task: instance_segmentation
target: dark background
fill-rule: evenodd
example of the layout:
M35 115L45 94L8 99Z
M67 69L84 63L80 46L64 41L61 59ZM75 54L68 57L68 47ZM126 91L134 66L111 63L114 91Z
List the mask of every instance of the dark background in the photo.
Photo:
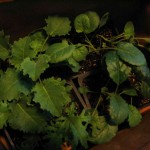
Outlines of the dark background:
M6 34L10 35L12 40L15 40L26 35L32 31L32 30L36 29L45 25L45 21L44 20L47 16L52 15L67 16L71 18L69 19L73 19L78 14L86 11L91 10L98 12L101 17L105 12L110 12L111 16L112 19L115 25L121 30L122 30L124 25L127 21L132 20L134 23L136 31L137 34L148 35L149 35L150 31L150 20L150 16L149 1L147 0L14 0L13 2L1 3L0 4L0 30L4 30Z

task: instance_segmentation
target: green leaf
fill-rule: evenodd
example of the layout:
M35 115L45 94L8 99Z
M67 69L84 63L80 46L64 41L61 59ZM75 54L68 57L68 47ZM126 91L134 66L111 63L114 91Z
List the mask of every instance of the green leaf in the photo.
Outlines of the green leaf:
M46 51L46 54L49 55L50 59L50 63L56 63L61 62L67 59L72 56L73 51L75 50L75 46L74 45L70 45L66 42L68 41L64 41L61 43L56 43L50 46L49 47Z
M32 84L29 80L27 80L24 78L23 77L19 72L13 69L9 69L1 76L0 81L0 99L5 100L10 100L8 101L15 99L17 99L20 93L24 93L26 95L30 92Z
M51 126L49 136L50 136L51 142L54 145L62 144L63 138L66 139L71 142L71 145L73 145L73 148L76 149L76 147L80 142L82 146L87 149L88 147L87 143L88 137L87 127L89 120L90 122L91 116L89 115L86 116L84 112L85 112L84 109L83 111L80 115L76 115L76 116L72 114L71 116L65 117L61 117L56 120L56 122L53 126L53 129ZM60 138L61 136L61 140Z
M131 96L137 96L137 93L135 89L131 88L129 89L124 89L121 93L121 94L125 94Z
M9 37L4 35L4 32L2 31L0 31L0 59L5 60L9 57Z
M81 94L85 94L89 92L89 89L87 87L83 86L81 87L79 87L78 90Z
M62 110L63 106L70 102L70 98L66 87L65 86L65 81L61 81L60 79L48 78L50 79L46 79L40 83L37 83L33 89L33 92L35 92L33 101L34 101L40 104L41 108L50 112L52 115L57 116L61 116L62 112Z
M115 124L119 124L123 123L128 116L129 112L129 109L127 104L124 99L120 96L116 94L112 94L112 96L110 98L110 103L109 110L110 116L112 120Z
M129 105L129 116L128 120L130 127L134 127L140 123L142 119L142 117L140 113L137 108L131 105Z
M30 46L31 42L31 38L29 37L25 37L23 38L21 40L21 38L17 41L15 41L12 47L12 56L11 61L10 61L12 65L13 65L17 68L19 68L24 59L28 57L30 58L34 58L36 56L37 52L38 51L34 51Z
M140 84L140 91L143 97L146 98L150 99L150 88L149 84L144 81L143 80Z
M72 70L74 72L78 72L81 67L78 62L71 57L71 59L70 57L67 61L69 65L69 66Z
M73 51L72 56L77 62L79 62L86 59L87 53L88 55L88 50L85 46L81 44L77 44L76 47L77 48Z
M130 43L124 42L120 42L117 47L117 52L118 54L121 58L123 60L126 62L130 63L128 64L139 66L144 65L146 64L146 60L145 57L141 51L136 47L132 44Z
M55 17L51 16L53 17L48 17L46 20L47 25L48 26L44 27L44 29L47 33L49 35L53 37L58 36L66 35L69 34L69 33L71 29L70 23L71 23L69 19L66 17Z
M24 60L21 65L21 69L23 70L24 75L28 74L30 78L34 81L36 81L40 76L49 66L48 61L49 61L49 57L47 55L43 54L44 55L38 55L38 59L35 61L30 60L30 58L28 58L24 59Z
M132 37L134 37L134 26L132 22L130 21L126 23L124 29L124 33L126 38L128 39Z
M10 114L9 107L8 109L8 104L4 102L0 101L0 129L2 129L5 125L6 127L6 123Z
M37 111L35 107L27 107L25 103L21 102L23 103L12 103L10 104L11 110L11 115L8 120L9 124L13 129L17 129L21 131L25 132L36 133L34 132L39 133L45 131L46 127L46 124L45 117L39 113Z
M91 127L92 132L90 138L89 136L89 141L95 144L98 144L105 143L109 141L116 135L118 128L117 126L111 125L108 124L105 119L104 116L98 116L96 113L92 118L91 123L90 121Z
M105 13L101 18L101 19L100 23L99 28L103 27L107 22L110 16L109 12Z
M106 61L107 69L109 73L110 78L117 84L119 85L125 81L128 77L131 71L131 68L126 65L121 61L120 61L118 56L115 51L111 51L107 53L106 56Z
M100 19L97 13L95 12L90 11L85 13L84 13L77 16L74 21L74 25L77 33L79 33L83 32L87 34L92 32L96 30L98 28L100 21Z

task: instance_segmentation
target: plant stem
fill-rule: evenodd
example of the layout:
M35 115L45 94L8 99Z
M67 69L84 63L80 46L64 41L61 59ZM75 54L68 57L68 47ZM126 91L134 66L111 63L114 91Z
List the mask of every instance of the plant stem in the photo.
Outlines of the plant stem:
M95 113L95 112L97 109L101 101L102 103L103 99L102 96L100 96L95 108L92 114L92 117Z
M44 41L42 46L41 51L42 52L45 45L50 36L48 35Z
M87 107L83 99L78 91L78 90L72 80L69 80L68 82L72 87L76 95L84 108L87 109Z

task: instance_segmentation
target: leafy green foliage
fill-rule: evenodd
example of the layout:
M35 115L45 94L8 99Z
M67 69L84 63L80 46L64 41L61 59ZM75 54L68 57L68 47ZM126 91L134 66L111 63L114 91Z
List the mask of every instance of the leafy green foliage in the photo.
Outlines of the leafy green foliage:
M115 124L120 124L125 121L125 120L128 116L129 112L129 109L127 103L125 101L121 96L116 94L112 94L112 96L110 98L110 103L109 110L110 116L112 120Z
M25 141L19 145L19 149L30 149L35 150L40 148L44 150L51 149L60 149L63 142L69 142L73 148L75 150L79 147L88 149L88 143L98 144L107 142L116 135L118 129L118 125L127 120L132 128L141 121L141 116L136 108L128 103L124 98L132 99L132 97L141 95L146 98L150 97L149 87L150 71L144 55L140 49L141 45L134 41L139 39L134 37L134 26L130 21L125 25L123 33L119 34L115 33L113 29L107 29L109 25L109 13L104 14L101 19L96 12L90 11L81 14L76 17L74 21L74 28L71 29L72 22L66 17L48 17L46 20L46 26L29 34L29 35L16 41L12 44L9 43L9 37L4 35L4 31L0 32L0 129L8 125L13 129L19 130L26 135ZM136 83L131 83L131 74L133 73L137 76ZM42 147L38 144L42 143ZM95 88L95 83L97 84Z
M40 77L41 73L42 73L49 67L48 62L49 62L49 58L48 56L43 54L44 55L39 55L38 58L36 62L31 60L29 59L31 58L25 58L21 65L21 69L23 69L24 75L28 74L30 78L34 81L35 81Z
M65 81L61 81L60 79L48 78L50 79L45 79L45 80L39 83L36 83L36 84L32 91L36 94L35 95L33 101L38 102L40 104L41 108L48 111L54 116L61 116L62 112L63 106L70 102L70 98L67 90L65 86Z
M146 60L144 55L143 54L138 48L133 45L134 44L124 42L120 42L117 47L117 52L118 54L121 58L123 60L126 62L128 62L128 63L133 65L140 66L146 64Z
M20 64L22 63L24 59L28 57L30 58L34 58L37 53L37 51L33 50L30 46L31 42L31 38L28 36L29 37L25 37L21 39L20 39L17 41L15 41L12 47L12 53L11 64L15 66L16 68L20 68Z
M141 122L142 117L140 113L137 109L137 108L132 105L129 105L129 116L128 120L130 127L133 127L137 125Z
M61 62L67 59L72 56L73 51L75 50L75 46L74 45L70 45L66 42L68 41L64 41L61 43L56 43L50 46L49 47L46 51L46 54L49 55L50 59L51 64L52 63L56 63Z
M131 68L129 67L120 60L119 59L119 58L116 52L115 51L111 51L106 54L106 59L107 69L111 78L115 83L119 85L120 84L124 82L128 77L131 71Z
M98 28L100 21L100 19L97 13L90 11L79 15L75 18L74 24L76 31L76 32L80 33L83 32L87 34L92 32L97 28Z
M105 116L99 116L97 115L99 114L95 113L91 120L90 124L91 124L92 131L91 135L92 134L90 138L89 137L89 141L93 142L91 143L99 144L107 142L111 140L113 136L114 137L115 136L118 129L117 126L111 125L107 123L105 118L103 117Z
M30 132L34 133L35 132L39 133L44 131L46 129L45 123L46 125L44 117L43 118L42 114L37 113L37 109L35 107L31 107L25 106L27 105L22 102L18 103L12 103L10 106L11 111L11 115L9 117L8 121L10 126L15 129L18 129L25 132Z
M128 39L132 37L134 37L134 26L132 22L130 21L126 23L124 29L124 33L126 38Z
M65 138L69 141L71 140L71 145L72 143L74 150L78 143L80 143L86 148L88 147L87 143L88 137L87 127L89 120L90 122L91 116L87 115L85 115L85 111L83 109L83 112L79 115L70 114L68 117L60 117L60 118L55 121L57 122L53 125L53 129L52 127L50 127L48 132L51 132L48 134L51 142L51 146L57 150L58 149L60 149L60 146L59 146L62 142L62 139ZM57 146L58 145L58 148Z
M60 36L64 35L69 34L69 32L71 29L70 23L71 23L69 19L66 17L48 17L46 20L47 25L48 26L44 27L44 29L47 33L49 35L53 37L56 36Z
M1 76L0 81L0 87L3 87L1 88L0 89L0 94L1 98L0 99L5 100L5 101L8 100L10 101L14 99L17 99L20 93L28 94L30 92L32 84L30 83L32 82L27 82L29 81L25 79L25 77L24 79L20 72L14 69L9 69Z
M0 101L0 109L1 107L0 112L0 126L1 130L5 125L6 127L6 123L10 114L9 107L8 109L8 104L4 102Z

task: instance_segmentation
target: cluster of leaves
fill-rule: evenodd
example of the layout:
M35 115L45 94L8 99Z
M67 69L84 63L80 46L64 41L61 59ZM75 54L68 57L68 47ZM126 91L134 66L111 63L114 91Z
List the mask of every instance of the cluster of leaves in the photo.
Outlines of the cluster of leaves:
M46 20L46 25L44 28L32 33L27 36L16 41L12 44L9 43L9 39L2 31L0 34L0 65L1 63L0 76L0 129L8 125L12 128L22 131L26 133L38 134L42 133L42 141L49 141L45 145L44 143L45 149L60 149L61 144L66 141L70 142L74 149L80 144L85 148L88 148L88 142L96 144L107 142L114 136L115 136L118 129L118 125L127 120L132 128L141 121L141 116L137 109L132 104L128 104L121 95L127 95L131 97L138 95L135 88L129 87L128 89L118 90L120 85L127 81L129 76L133 70L140 72L144 76L149 76L149 71L145 57L141 51L135 46L134 29L132 22L127 23L122 34L108 38L96 33L106 24L109 17L109 13L104 14L101 19L97 13L90 11L77 16L74 21L74 28L77 35L83 34L85 38L84 42L74 43L71 39L69 34L72 33L71 22L67 17L48 17ZM94 51L99 55L102 51L106 51L104 57L107 68L110 78L116 85L116 90L110 93L106 86L101 88L100 97L105 94L105 99L109 101L109 112L110 120L108 121L103 114L103 116L99 114L97 107L89 109L85 109L78 111L76 104L72 99L72 88L67 81L56 76L49 76L48 71L47 70L55 66L64 65L69 67L74 73L78 73L80 68L80 62L86 60L87 55ZM91 33L98 39L103 39L103 46L97 47L92 43L88 37ZM34 149L39 137L36 141L30 138L32 141L25 140L33 145L29 147ZM23 146L27 148L29 144L23 143Z

